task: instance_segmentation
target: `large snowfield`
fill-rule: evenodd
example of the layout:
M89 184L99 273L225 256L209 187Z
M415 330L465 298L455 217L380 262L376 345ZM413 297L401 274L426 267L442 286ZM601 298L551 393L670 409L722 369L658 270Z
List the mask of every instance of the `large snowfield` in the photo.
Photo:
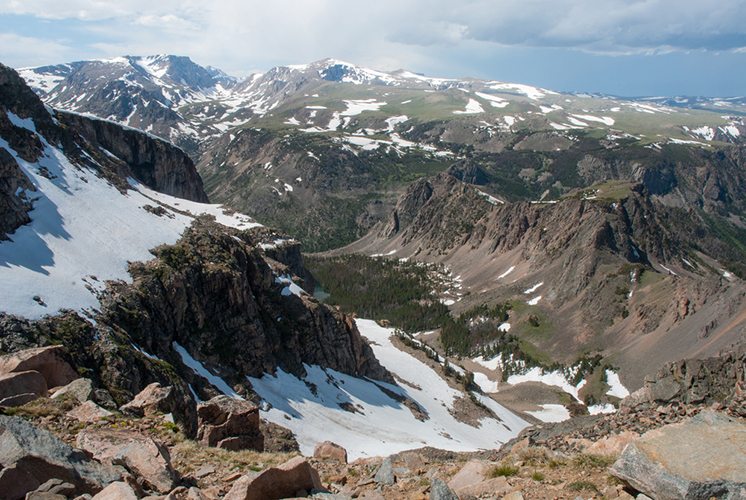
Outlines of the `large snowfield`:
M37 190L24 193L33 201L33 209L29 214L33 222L20 227L5 241L0 241L0 294L3 311L32 319L55 313L62 309L91 310L99 306L98 294L104 289L106 280L132 280L127 271L129 262L153 259L150 249L162 244L174 244L194 218L178 212L213 214L223 224L246 229L255 224L248 217L237 214L225 215L220 206L196 203L157 193L131 180L132 188L123 194L93 170L72 165L65 155L42 139L45 149L44 156L36 163L26 162L1 138L0 146L9 151ZM158 206L158 202L176 207L159 217L142 207L147 205ZM21 120L16 118L14 122L35 133L35 127L30 119Z
M496 448L516 435L529 424L490 399L480 395L475 395L494 412L499 419L483 418L476 428L460 421L450 413L457 398L466 396L461 392L450 387L442 377L426 364L395 347L390 340L395 330L381 327L371 320L357 319L357 325L362 335L370 341L375 355L382 364L401 381L397 385L357 378L316 366L306 366L307 376L302 380L279 369L276 374L249 379L254 389L266 404L262 417L293 430L303 454L312 454L315 445L328 439L345 447L351 460L369 456L384 456L404 450L427 446L456 451L466 451ZM419 421L407 406L386 394L382 388L415 401L428 416L427 420Z

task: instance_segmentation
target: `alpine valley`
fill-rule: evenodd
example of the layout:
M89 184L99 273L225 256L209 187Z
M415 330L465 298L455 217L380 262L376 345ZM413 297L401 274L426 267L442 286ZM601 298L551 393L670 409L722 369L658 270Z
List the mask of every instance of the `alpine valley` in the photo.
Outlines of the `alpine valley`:
M746 382L746 98L635 98L567 93L502 81L434 78L404 70L383 72L332 59L269 70L240 79L182 56L162 55L85 61L16 70L0 66L0 498L122 498L212 499L337 498L634 498L746 498ZM692 468L684 459L692 455L703 465Z

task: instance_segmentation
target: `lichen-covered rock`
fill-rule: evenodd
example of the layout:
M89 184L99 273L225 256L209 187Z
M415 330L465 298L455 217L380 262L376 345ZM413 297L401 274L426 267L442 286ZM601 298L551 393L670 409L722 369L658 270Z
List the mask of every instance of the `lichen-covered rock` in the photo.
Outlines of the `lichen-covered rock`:
M0 415L0 491L3 497L10 500L21 499L29 492L33 491L52 478L60 479L75 486L77 494L95 493L108 484L119 479L123 471L121 468L103 465L90 459L86 454L69 446L47 431L39 428L20 418Z
M67 416L84 423L94 423L105 418L112 416L112 412L102 408L92 401L85 401L67 413Z
M612 474L639 491L653 498L664 500L673 499L708 499L712 497L734 499L746 498L746 424L711 411L705 411L687 421L669 425L649 431L636 441L629 444L610 470Z
M79 378L74 380L68 384L56 390L50 397L52 398L71 397L81 403L83 403L94 398L94 388L91 380L87 378Z

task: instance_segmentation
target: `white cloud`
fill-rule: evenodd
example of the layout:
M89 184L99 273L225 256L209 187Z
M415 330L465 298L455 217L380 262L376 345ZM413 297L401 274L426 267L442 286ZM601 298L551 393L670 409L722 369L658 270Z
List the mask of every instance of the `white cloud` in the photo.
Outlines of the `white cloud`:
M47 40L24 36L20 36L12 33L0 33L0 62L12 67L33 66L43 65L62 61L66 61L73 57L75 53L74 49L62 42Z
M298 63L328 57L338 57L382 69L438 67L446 49L472 55L510 47L563 48L603 54L653 54L692 50L735 50L746 45L746 3L742 0L722 0L714 4L697 0L459 0L378 0L372 3L343 0L214 0L210 2L191 0L122 0L116 1L72 0L0 1L0 13L28 14L47 19L72 19L85 21L77 58L166 52L193 56L196 61L214 65L244 75L249 67L267 68L275 64ZM19 33L33 38L39 34Z

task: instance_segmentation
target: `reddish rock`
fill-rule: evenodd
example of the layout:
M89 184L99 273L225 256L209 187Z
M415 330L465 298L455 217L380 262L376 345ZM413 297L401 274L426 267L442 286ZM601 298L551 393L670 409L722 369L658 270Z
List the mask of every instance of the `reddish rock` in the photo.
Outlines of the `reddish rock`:
M172 386L162 387L160 383L155 382L147 386L128 403L122 406L120 410L124 413L141 417L172 413L175 407L174 391Z
M588 453L599 455L614 456L619 456L628 444L639 438L639 434L629 431L624 431L620 433L610 435L594 442L587 447L585 451Z
M260 427L259 412L256 406L246 401L223 396L218 396L198 405L197 411L198 417L198 438L205 445L232 450L252 449L262 451L264 442Z
M182 486L177 488L172 491L166 496L164 500L207 500L207 498L202 492L199 488L194 487L188 488Z
M125 482L119 481L110 484L100 492L94 496L92 500L137 500L138 496L130 485Z
M68 416L84 423L92 423L113 415L111 412L101 407L92 401L87 401L67 413Z
M103 462L124 463L128 469L143 479L149 487L159 492L164 493L171 491L175 485L176 473L171 465L169 453L166 448L148 437L136 432L123 430L84 430L79 433L77 439L77 446L88 452L96 459Z
M326 441L316 445L314 452L314 458L331 459L336 460L342 463L347 463L347 453L344 447L330 441Z
M486 495L494 495L498 496L509 492L511 488L507 481L504 477L500 477L488 479L489 472L496 464L478 460L471 460L465 464L459 472L448 482L448 486L460 497L467 497L471 496L480 497Z
M275 468L269 468L257 474L245 475L236 481L223 500L273 500L292 497L301 491L323 490L318 473L303 457L296 457Z
M47 385L43 376L38 371L21 371L19 372L9 373L0 375L0 400L5 400L4 406L13 406L14 399L18 396L25 395L34 394L38 396L46 395L47 391ZM25 401L21 403L28 402L28 396Z
M47 346L49 347L34 348L16 352L0 357L0 374L28 371L37 371L43 376L48 387L57 387L66 385L80 377L65 358L63 346Z

